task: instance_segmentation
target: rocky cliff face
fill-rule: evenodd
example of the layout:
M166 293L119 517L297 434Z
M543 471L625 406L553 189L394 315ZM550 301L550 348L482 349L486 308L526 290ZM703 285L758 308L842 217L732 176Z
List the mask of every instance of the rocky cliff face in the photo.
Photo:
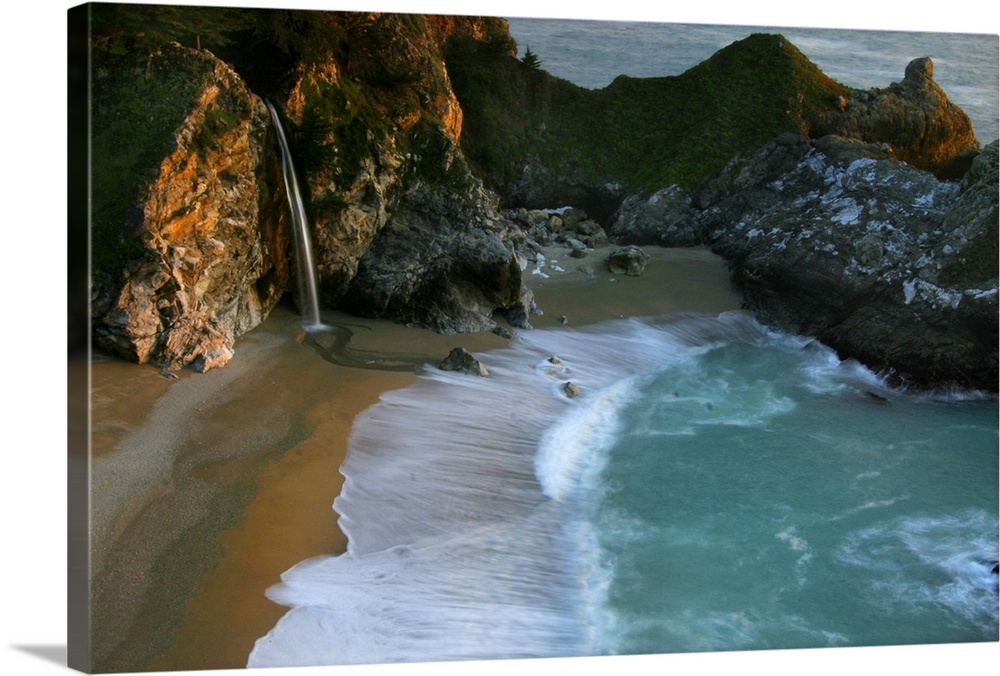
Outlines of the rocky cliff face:
M323 305L452 332L497 329L497 312L513 326L528 326L534 304L520 277L532 239L567 230L608 243L600 224L533 223L523 230L510 219L527 210L502 210L492 187L513 207L584 205L624 244L709 245L728 259L749 307L776 325L817 336L848 355L915 385L997 388L996 145L980 154L968 120L934 83L929 59L911 62L902 83L869 92L851 91L828 79L782 36L758 35L734 44L678 78L618 79L602 92L588 92L519 61L502 19L347 13L251 13L229 53L237 57L264 44L277 58L277 75L253 74L262 92L282 105L300 174L306 179ZM95 41L92 312L97 345L134 361L208 369L228 361L235 338L260 322L288 287L292 253L275 139L266 107L231 67L206 51L116 31L115 38Z
M448 63L459 99L466 108L466 133L462 145L488 185L498 191L506 204L533 207L575 205L609 227L622 201L645 200L655 192L673 184L695 192L735 156L747 154L781 133L792 132L816 139L832 133L881 145L899 159L949 178L959 178L978 147L968 116L950 101L934 80L931 59L915 59L907 68L903 81L883 89L855 90L832 81L781 35L756 34L722 49L707 60L679 76L641 79L621 76L603 90L586 90L512 60L499 59L477 44L459 41L448 50Z
M430 327L442 333L472 332L498 329L493 313L499 309L511 325L529 329L528 317L534 309L533 296L522 282L522 268L515 252L523 237L520 230L499 213L496 198L485 193L476 180L466 186L445 190L420 183L412 184L396 209L363 257L343 299L342 306L348 311L362 316L379 317L390 316L410 324Z
M912 60L906 67L904 79L885 88L866 91L851 91L837 102L836 109L811 116L809 134L813 139L832 134L878 144L898 159L946 178L961 177L979 146L968 116L948 99L947 95L933 79L933 62L928 56Z
M289 239L280 174L272 147L275 142L266 108L229 67L207 54L171 44L149 49L136 48L121 55L99 52L96 56L94 136L96 150L106 153L96 159L93 185L95 208L95 262L92 309L97 345L130 360L173 368L189 364L203 370L224 364L231 357L233 340L262 321L284 291L289 279ZM164 149L156 164L145 164L136 149ZM155 94L176 98L177 111L164 112ZM118 192L132 192L133 200L120 200ZM157 117L170 118L157 128Z
M882 146L831 135L815 141L791 133L766 144L750 157L738 159L695 196L677 188L655 194L648 204L636 204L631 214L623 213L615 232L627 240L687 245L706 244L726 259L748 309L775 326L818 338L845 356L855 358L891 379L920 388L960 387L996 391L998 376L997 236L997 142L978 153L962 183L941 181L932 174L890 157Z
M704 220L712 247L730 261L735 284L743 291L748 308L772 323L819 339L844 355L853 357L900 382L931 388L956 387L997 390L997 149L996 142L976 159L976 168L962 185L938 181L933 175L878 156L879 148L827 136L809 148L782 177L728 195L709 209Z
M288 25L268 24L273 32L289 29L313 36L313 44L299 44L287 60L293 75L282 106L301 173L306 180L323 306L340 307L350 289L349 306L359 314L395 319L450 332L492 329L495 309L523 318L534 304L521 283L511 232L495 209L496 201L471 174L461 156L462 110L453 93L439 49L455 35L495 43L508 53L514 48L501 19L312 12L307 20L293 15ZM97 266L93 270L95 343L129 360L172 368L191 364L200 371L227 363L236 337L260 323L288 287L292 250L275 138L265 105L232 68L205 50L116 36L97 41L95 138L100 151L95 168ZM120 25L114 14L101 25ZM430 250L446 252L431 260Z
M458 35L477 41L505 35L505 24L496 19L369 14L364 16L332 14L327 18L354 36L351 52L305 65L287 100L286 111L301 142L321 149L307 167L322 300L327 307L343 307L360 315L386 317L447 332L475 331L493 327L492 311L510 309L522 294L520 276L506 229L492 204L496 201L470 173L459 146L464 115L453 91L441 52L442 44Z

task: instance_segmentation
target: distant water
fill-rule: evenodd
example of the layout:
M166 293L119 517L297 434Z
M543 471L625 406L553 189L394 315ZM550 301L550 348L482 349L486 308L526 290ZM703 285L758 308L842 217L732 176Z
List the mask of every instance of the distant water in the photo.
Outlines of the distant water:
M540 57L543 69L586 88L603 88L620 74L641 77L677 75L705 60L720 49L755 32L782 33L826 74L847 86L865 89L902 81L906 65L914 58L929 56L934 62L934 78L952 100L970 116L978 139L984 145L998 138L998 89L1000 46L997 35L918 32L864 31L833 29L675 24L644 22L614 22L587 20L509 18L510 29L522 56L527 46Z
M915 395L888 388L871 372L814 341L768 330L741 312L713 316L687 314L613 321L590 327L520 332L508 348L481 355L491 374L485 378L427 368L414 386L388 393L355 421L337 509L350 543L346 555L306 560L285 574L268 596L291 609L250 654L251 667L862 645L997 641L997 577L990 571L998 556L998 410L996 398L969 394ZM565 383L577 385L581 396L567 397Z

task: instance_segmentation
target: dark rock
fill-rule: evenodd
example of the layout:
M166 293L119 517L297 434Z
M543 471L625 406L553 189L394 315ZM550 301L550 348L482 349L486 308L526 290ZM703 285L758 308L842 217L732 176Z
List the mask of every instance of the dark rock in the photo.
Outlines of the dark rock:
M641 275L651 257L638 246L629 245L620 248L611 253L607 261L608 270L615 274L624 274L628 276L637 276Z
M569 255L574 258L584 258L587 254L587 247L585 243L575 238L568 238L566 241L570 248Z
M587 220L587 215L584 210L577 208L571 208L564 211L561 216L565 228L574 231L576 231L578 223Z
M588 219L576 223L575 230L577 234L583 237L589 237L598 235L604 232L603 228L595 221Z
M845 356L853 357L896 381L921 388L958 387L997 391L997 143L990 144L973 162L962 185L940 181L931 174L885 156L880 146L829 136L816 142L794 165L775 178L765 171L755 181L734 183L715 195L712 206L700 215L714 251L726 258L748 309L778 327L816 337ZM774 153L773 147L760 150L763 155Z
M707 181L697 195L695 202L700 209L709 209L720 201L753 187L769 185L780 180L786 173L794 168L811 147L809 139L802 135L788 132L777 137L772 141L764 144L748 155L734 157L720 173Z
M482 377L488 376L489 372L480 360L476 359L471 353L460 347L455 347L441 363L439 366L440 370L461 372Z
M689 193L683 186L671 185L645 197L640 193L631 194L621 203L610 235L620 244L674 246L695 246L703 243L704 235Z
M442 333L463 333L491 330L497 325L491 316L501 310L514 327L530 328L527 319L534 306L533 294L522 284L521 265L515 252L516 236L520 229L507 223L498 213L491 197L474 181L461 191L421 184L415 185L364 254L340 304L343 309L360 316L381 317L430 328ZM479 227L469 228L468 223L480 220Z

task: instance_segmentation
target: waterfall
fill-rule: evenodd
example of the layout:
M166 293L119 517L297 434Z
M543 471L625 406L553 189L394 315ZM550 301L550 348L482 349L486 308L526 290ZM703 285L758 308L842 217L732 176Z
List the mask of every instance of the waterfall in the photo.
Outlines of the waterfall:
M305 329L315 329L323 327L320 316L316 276L307 216L302 195L294 167L286 136L277 111L270 101L266 101L280 145L282 172L291 214L297 254L297 276L299 287L299 302L303 305L302 312L306 321Z

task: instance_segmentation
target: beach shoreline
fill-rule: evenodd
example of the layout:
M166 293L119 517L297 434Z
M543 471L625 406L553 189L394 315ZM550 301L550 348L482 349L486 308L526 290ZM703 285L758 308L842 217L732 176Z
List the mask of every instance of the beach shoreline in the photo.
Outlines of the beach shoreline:
M290 308L277 307L265 323L238 341L234 358L225 368L201 374L185 371L172 381L151 368L96 357L92 365L92 452L93 652L98 670L117 671L242 668L255 640L264 635L287 610L265 598L265 592L285 570L310 557L341 554L347 545L331 506L344 480L338 470L346 454L353 419L387 392L416 382L417 374L407 364L437 364L455 346L478 354L505 347L507 340L493 333L445 335L379 320L366 320L326 311L323 319L350 332L349 351L356 362L372 368L344 365L329 342L309 340ZM576 260L559 248L547 249L543 266L530 263L523 275L543 314L529 318L535 329L572 328L618 318L689 312L715 314L740 308L722 260L706 250L642 247L652 256L641 277L610 274L605 262L610 249L600 249ZM386 370L385 364L399 362L398 370Z

